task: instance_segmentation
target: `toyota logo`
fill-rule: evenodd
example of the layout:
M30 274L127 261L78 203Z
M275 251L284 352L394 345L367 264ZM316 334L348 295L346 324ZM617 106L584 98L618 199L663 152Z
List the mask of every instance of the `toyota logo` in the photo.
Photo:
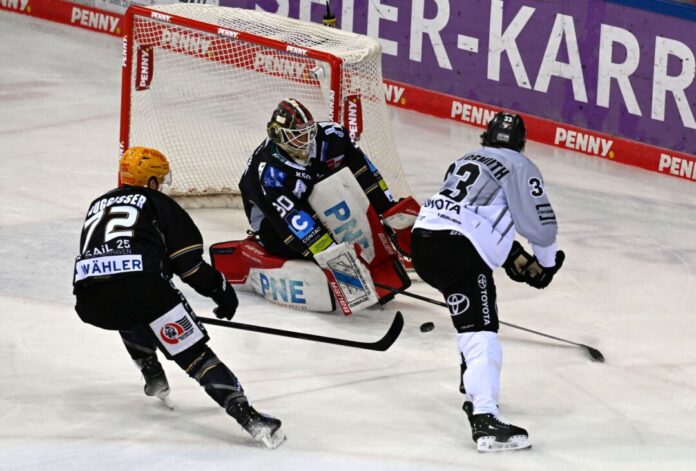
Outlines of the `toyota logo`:
M448 306L451 316L459 315L465 312L469 308L470 302L467 296L463 294L459 293L455 293L447 296L447 302Z
M487 279L485 275L484 274L480 274L478 277L478 285L481 290L482 290L486 289L487 285Z

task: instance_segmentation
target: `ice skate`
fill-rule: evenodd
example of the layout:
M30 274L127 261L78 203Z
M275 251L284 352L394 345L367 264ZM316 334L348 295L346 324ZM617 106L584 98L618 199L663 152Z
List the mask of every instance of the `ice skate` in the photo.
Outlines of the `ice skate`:
M281 428L281 421L268 415L260 413L252 407L244 396L240 396L228 407L227 411L254 439L270 449L276 448L287 438Z
M514 450L530 448L531 444L528 440L528 434L525 429L509 424L504 423L492 414L476 414L471 417L472 433L472 438L476 443L478 452L492 452Z
M170 389L165 373L161 364L153 354L137 362L141 368L141 372L145 380L144 391L147 396L155 397L159 399L170 409L174 409L172 401L169 397Z

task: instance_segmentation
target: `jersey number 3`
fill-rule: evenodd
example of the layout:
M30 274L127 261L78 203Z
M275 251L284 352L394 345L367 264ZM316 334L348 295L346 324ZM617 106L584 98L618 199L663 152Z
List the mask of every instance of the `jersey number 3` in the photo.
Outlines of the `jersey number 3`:
M480 175L480 169L478 165L474 163L467 163L456 169L456 163L453 163L448 169L445 178L446 181L453 173L458 177L455 188L445 188L439 193L444 196L453 200L458 203L462 201L467 196L469 189Z

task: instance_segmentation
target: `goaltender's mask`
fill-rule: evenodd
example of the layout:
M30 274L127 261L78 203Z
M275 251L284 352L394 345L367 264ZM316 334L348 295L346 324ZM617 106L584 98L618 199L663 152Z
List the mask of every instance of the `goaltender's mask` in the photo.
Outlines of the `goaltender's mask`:
M298 163L308 166L310 149L314 142L317 132L317 125L308 109L300 102L292 98L288 98L281 101L273 112L271 119L267 125L268 137Z

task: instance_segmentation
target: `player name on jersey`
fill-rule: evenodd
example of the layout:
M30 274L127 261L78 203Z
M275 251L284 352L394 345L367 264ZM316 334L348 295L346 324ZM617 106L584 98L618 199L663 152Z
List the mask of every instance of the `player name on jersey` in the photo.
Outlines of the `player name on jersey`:
M462 156L462 160L467 160L480 162L487 166L493 173L496 179L500 180L501 178L510 173L510 170L504 166L501 162L494 158L480 155L476 154L471 154L463 157Z
M106 208L115 204L133 205L140 209L142 209L147 200L147 196L137 193L130 194L107 198L103 198L95 202L88 211L87 216L88 217Z

